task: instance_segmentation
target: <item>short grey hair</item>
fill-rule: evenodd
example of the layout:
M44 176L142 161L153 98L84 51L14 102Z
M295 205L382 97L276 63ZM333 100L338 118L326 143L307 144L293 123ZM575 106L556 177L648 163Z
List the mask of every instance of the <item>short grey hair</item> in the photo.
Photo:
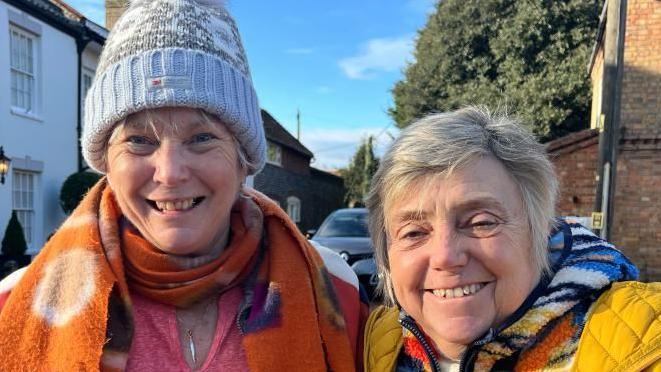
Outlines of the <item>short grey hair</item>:
M396 301L390 272L386 212L390 206L404 196L407 189L415 182L430 176L451 174L453 170L467 165L481 157L490 156L499 161L508 171L521 192L523 205L529 226L532 243L531 263L542 273L547 273L550 269L547 250L548 235L555 224L555 206L558 190L557 176L544 146L515 118L504 114L494 113L483 107L470 106L456 111L429 115L415 122L403 130L384 155L373 179L366 202L369 213L369 229L374 245L376 261L380 279L379 286L387 303L394 306Z
M126 123L128 117L125 117L119 121L109 133L107 140L105 141L101 159L101 163L105 165L105 169L108 170L107 157L108 147L115 141ZM257 164L253 162L251 163L246 151L234 134L229 131L236 148L239 165L243 170L255 169ZM198 113L202 119L202 123L209 127L217 125L217 122L223 123L222 121L214 115L208 113L201 109L197 109ZM147 119L144 125L150 127L156 134L156 129L153 118L151 109L147 109L145 112Z

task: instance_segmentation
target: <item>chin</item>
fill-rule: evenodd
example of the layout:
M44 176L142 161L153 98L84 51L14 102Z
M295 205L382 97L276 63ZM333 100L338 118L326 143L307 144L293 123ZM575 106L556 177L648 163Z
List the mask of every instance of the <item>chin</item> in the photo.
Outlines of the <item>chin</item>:
M455 319L449 319L433 327L439 337L449 343L460 345L469 345L487 332L491 323L485 319L476 319L472 317L465 317L467 318Z
M198 255L202 254L202 249L200 245L187 239L177 238L179 239L160 239L153 244L161 251L167 254L186 256L187 255Z

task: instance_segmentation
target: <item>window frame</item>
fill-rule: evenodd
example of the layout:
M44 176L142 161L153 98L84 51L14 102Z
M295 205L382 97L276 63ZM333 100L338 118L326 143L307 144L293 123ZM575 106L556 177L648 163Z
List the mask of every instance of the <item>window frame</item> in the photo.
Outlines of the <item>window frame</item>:
M81 116L84 120L85 110L85 103L87 94L92 85L95 73L94 71L86 67L82 67L81 72L81 78L80 82L81 86L81 103L80 101Z
M37 192L38 173L21 169L14 169L12 172L12 210L17 211L17 216L21 224L26 242L29 250L34 245L35 241L37 205L35 201ZM25 184L21 181L26 180ZM27 186L24 190L23 186Z
M302 205L301 200L295 196L291 196L286 199L287 205L287 213L294 223L299 223L301 219L301 211Z
M282 166L282 146L272 141L268 140L267 141L267 150L266 163L278 166ZM274 149L276 154L275 159L271 159L271 154L270 150Z
M16 24L10 22L8 27L9 35L9 67L10 73L9 96L10 105L12 113L36 116L39 112L39 46L40 36ZM21 49L25 39L25 56ZM25 80L21 79L26 79L28 83L20 89L21 84L25 84ZM22 106L19 101L19 94L23 101ZM26 93L30 100L25 101ZM23 57L26 61L22 61Z

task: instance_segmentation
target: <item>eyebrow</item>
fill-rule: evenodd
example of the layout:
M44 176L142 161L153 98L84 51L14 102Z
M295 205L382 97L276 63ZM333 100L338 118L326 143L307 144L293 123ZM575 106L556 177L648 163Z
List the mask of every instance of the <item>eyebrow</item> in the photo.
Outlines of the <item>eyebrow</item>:
M461 213L478 209L494 209L501 213L507 214L506 213L507 210L498 199L488 196L480 196L482 197L473 198L471 199L453 206L453 210L459 213Z
M507 210L500 201L495 198L488 196L482 196L474 198L456 204L451 207L451 211L458 214L480 209L494 209L498 212L504 215L507 215ZM422 210L406 210L396 214L394 220L396 223L400 224L404 222L415 221L422 221L427 219L431 215L436 214L432 211Z
M399 223L411 221L421 221L425 220L430 213L426 212L428 211L413 210L411 211L404 211L397 214L394 219L396 223Z

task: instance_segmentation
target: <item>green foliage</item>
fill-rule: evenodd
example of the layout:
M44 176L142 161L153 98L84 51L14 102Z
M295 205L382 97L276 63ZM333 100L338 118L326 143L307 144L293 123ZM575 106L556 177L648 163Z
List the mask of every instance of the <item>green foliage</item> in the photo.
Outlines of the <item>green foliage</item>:
M545 141L586 127L589 121L590 86L586 67L595 38L601 4L601 0L572 0L560 1L536 0L441 0L425 26L419 33L414 54L415 61L406 68L404 80L397 83L393 90L394 106L388 111L401 129L428 112L453 110L469 104L482 104L494 108L499 107L516 114L532 126L532 131Z
M369 189L372 177L378 168L379 160L374 154L373 147L373 137L370 136L363 142L354 155L350 164L346 168L339 170L344 181L347 192L345 196L345 201L348 206L360 206L364 205L364 199Z
M77 206L92 186L102 177L98 174L84 171L82 172L78 172L71 175L66 179L62 186L60 193L60 205L66 214L70 214Z
M1 245L1 250L3 255L9 257L22 257L27 250L27 244L24 235L23 229L17 216L16 211L12 211L12 214L6 229Z

